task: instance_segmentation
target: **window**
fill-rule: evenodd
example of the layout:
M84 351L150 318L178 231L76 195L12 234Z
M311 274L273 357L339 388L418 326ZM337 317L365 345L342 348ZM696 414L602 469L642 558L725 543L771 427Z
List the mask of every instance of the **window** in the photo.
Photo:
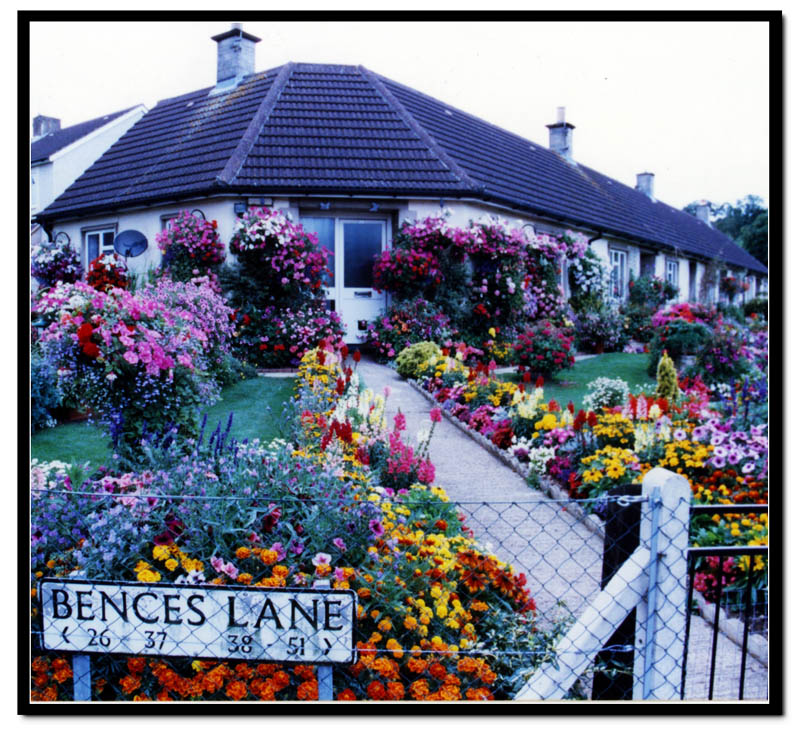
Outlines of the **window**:
M678 287L679 283L678 274L679 265L677 261L669 259L666 262L666 282Z
M85 266L87 270L91 262L99 256L108 254L114 251L114 241L116 233L116 228L110 227L93 230L88 230L84 232L84 250L86 259Z
M609 255L611 267L611 271L609 285L609 297L616 300L622 300L626 297L627 274L627 252L614 249L609 249Z

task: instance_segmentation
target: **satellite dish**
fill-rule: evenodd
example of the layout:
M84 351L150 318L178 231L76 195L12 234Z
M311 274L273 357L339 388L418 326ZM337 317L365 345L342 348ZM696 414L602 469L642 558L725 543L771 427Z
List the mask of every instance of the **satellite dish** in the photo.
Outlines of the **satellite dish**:
M114 241L114 248L116 252L125 257L136 257L145 251L148 246L147 238L140 232L135 230L127 230L118 234Z

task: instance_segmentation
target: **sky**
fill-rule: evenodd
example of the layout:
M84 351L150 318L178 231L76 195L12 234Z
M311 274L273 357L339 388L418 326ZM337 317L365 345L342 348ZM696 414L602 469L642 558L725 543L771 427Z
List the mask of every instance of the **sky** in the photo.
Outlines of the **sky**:
M256 47L256 72L291 61L358 64L543 145L548 145L547 124L555 122L557 106L565 106L567 121L573 124L574 159L633 187L640 171L654 172L654 196L678 208L701 198L716 203L733 202L753 193L769 203L767 142L769 138L768 24L743 22L427 22L265 22L236 18L194 22L190 14L184 22L36 22L31 25L31 118L38 114L60 118L63 127L142 103L151 108L159 100L215 84L217 46L209 37L230 28L230 21L242 21L244 30L263 39Z

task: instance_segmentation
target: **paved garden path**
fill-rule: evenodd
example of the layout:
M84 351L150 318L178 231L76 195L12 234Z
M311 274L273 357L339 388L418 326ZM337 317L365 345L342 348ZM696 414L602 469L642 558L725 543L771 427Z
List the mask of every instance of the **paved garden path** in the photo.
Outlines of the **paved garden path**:
M512 564L516 572L524 573L541 619L553 622L566 611L577 617L599 589L602 559L602 541L562 508L561 504L529 486L524 479L445 419L436 428L430 448L431 459L436 468L436 484L443 487L451 500L459 505L476 537L502 560ZM358 364L358 372L366 384L378 393L388 386L391 392L387 402L387 419L390 424L398 409L406 416L408 438L414 439L419 431L429 426L430 402L390 369L365 358ZM692 616L686 694L688 699L706 699L708 692L712 629L704 619ZM719 635L714 699L737 699L741 649L723 635ZM767 669L753 658L748 658L745 698L763 699L767 697Z
M524 573L541 616L551 620L559 616L558 601L563 601L568 612L577 616L598 590L601 575L602 541L562 508L561 504L529 486L524 479L448 421L444 420L436 427L430 449L431 459L436 469L436 484L443 487L452 501L458 503L476 537L501 559L512 564L516 572ZM406 417L408 438L414 439L418 431L429 426L430 402L399 377L395 371L363 358L357 370L368 386L378 393L387 385L391 390L387 403L387 418L389 425L399 409Z

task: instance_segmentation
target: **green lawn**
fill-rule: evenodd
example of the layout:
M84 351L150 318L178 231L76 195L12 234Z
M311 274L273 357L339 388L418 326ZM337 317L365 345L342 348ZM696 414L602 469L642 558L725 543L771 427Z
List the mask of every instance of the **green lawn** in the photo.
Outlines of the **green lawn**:
M647 374L648 354L607 353L576 362L572 368L561 372L551 380L546 382L544 387L546 400L556 399L563 408L571 400L577 409L582 406L584 395L588 393L586 387L593 380L599 377L620 378L627 381L631 391L638 385L649 383L653 381Z
M210 435L219 423L226 427L230 411L234 413L231 435L239 439L256 438L267 441L279 435L281 410L284 402L293 395L293 378L263 378L259 377L241 382L222 391L221 401L203 411L208 411L206 438ZM108 461L108 439L103 437L100 429L85 422L74 422L39 431L31 439L31 457L42 461L59 460L73 464L81 464L89 461L93 468Z

